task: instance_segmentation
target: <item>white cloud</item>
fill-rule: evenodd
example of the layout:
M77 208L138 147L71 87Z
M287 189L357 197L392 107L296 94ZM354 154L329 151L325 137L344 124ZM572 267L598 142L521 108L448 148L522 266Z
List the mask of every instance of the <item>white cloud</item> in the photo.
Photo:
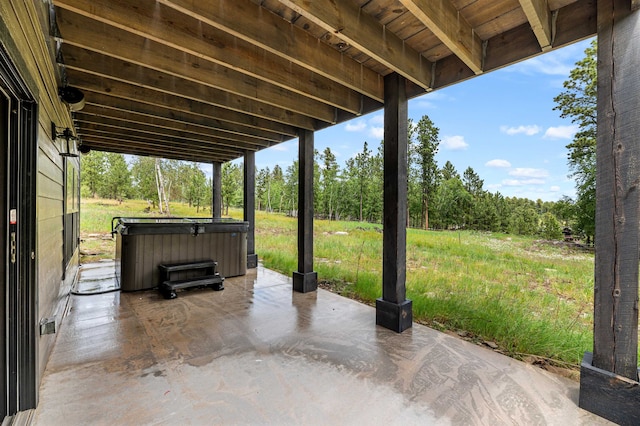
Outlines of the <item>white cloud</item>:
M583 51L590 45L591 41L590 39L560 49L537 56L504 69L510 72L519 72L530 75L538 74L554 75L563 77L567 77L572 69L575 67L575 58L584 56Z
M448 136L443 138L441 142L444 149L451 150L465 150L469 145L465 141L463 136L455 135L457 136Z
M572 68L574 67L574 64L566 60L566 58L559 56L542 55L522 62L518 64L514 65L515 69L511 70L521 72L527 74L539 74L567 76Z
M269 147L275 151L278 151L285 152L289 151L289 149L288 145L284 144L280 143L282 144L273 145L272 147Z
M505 133L509 135L523 134L529 136L535 135L541 131L540 127L536 125L522 125L515 127L501 126L500 128L501 132Z
M502 184L506 186L515 186L536 185L542 185L546 182L542 179L506 179L502 181Z
M369 134L374 137L379 139L383 139L384 137L384 127L371 127L369 131Z
M516 168L508 172L510 176L518 177L535 178L541 178L548 177L549 174L547 170L542 169L528 168Z
M454 99L441 91L434 91L423 95L419 97L412 101L412 106L419 108L430 109L437 108L437 103L443 101L450 101Z
M489 167L500 168L509 168L511 167L511 163L509 161L501 159L495 159L489 161L485 163L485 166Z
M435 103L428 101L430 100L425 99L421 99L415 102L415 106L418 108L425 109L432 109L436 108L436 107Z
M358 120L356 121L352 121L347 123L345 127L345 130L349 132L357 132L362 131L367 127L366 123L362 120Z
M567 126L563 126L549 127L544 134L544 138L549 139L572 139L575 134L579 128L577 125L571 125Z
M378 114L369 119L369 123L372 125L383 125L384 123L384 115L382 114Z
M560 188L561 187L553 185L555 186L551 186L550 189L551 192L556 192L560 191Z

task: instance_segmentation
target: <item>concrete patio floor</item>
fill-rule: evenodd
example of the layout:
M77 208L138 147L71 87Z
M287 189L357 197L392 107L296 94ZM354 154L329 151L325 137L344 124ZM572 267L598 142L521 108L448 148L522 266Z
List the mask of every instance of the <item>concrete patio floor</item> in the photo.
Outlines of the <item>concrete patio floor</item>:
M33 417L33 425L144 425L337 424L380 425L385 424L544 425L609 424L604 420L577 407L578 383L420 325L400 334L375 326L375 309L324 290L306 294L293 293L290 278L260 267L244 276L225 280L225 291L203 289L181 292L176 300L164 300L156 290L127 293L114 292L85 296L72 294L67 314L58 331L57 340L42 381L39 404ZM103 269L105 279L110 279L108 269ZM107 262L97 268L113 268Z

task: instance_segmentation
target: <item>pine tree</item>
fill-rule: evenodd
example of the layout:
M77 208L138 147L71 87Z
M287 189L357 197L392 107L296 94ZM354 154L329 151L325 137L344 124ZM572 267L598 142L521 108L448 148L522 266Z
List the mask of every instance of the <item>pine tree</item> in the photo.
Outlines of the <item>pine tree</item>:
M81 159L81 168L82 172L81 179L82 187L86 189L88 195L95 198L98 194L104 181L104 177L106 166L106 153L99 151L91 151L90 153L82 156Z
M439 138L439 130L434 124L429 117L425 115L421 118L416 127L416 143L412 153L415 157L412 162L418 170L418 183L421 194L421 210L422 224L426 230L429 226L429 198L434 194L439 178L439 173L435 156L437 154L440 141Z
M569 79L563 83L565 90L553 99L557 105L554 109L560 111L560 116L564 118L568 117L579 126L579 130L575 135L573 140L567 147L569 151L568 160L569 166L576 181L576 187L577 199L575 204L576 208L578 230L586 234L588 239L595 234L595 191L596 169L597 79L597 43L595 39L585 51L585 58L577 62L575 67L570 73Z

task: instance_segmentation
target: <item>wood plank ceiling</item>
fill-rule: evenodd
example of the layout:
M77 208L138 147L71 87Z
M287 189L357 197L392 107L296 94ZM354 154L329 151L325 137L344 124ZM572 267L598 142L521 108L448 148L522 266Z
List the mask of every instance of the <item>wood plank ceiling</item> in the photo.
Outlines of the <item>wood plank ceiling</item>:
M74 115L76 130L84 146L97 150L208 162L224 162L297 137L299 129L318 130L382 108L384 76L395 71L408 79L407 96L414 97L591 36L596 33L596 0L589 0L266 0L52 0L52 30L61 71L61 85L75 86L85 93L86 107Z

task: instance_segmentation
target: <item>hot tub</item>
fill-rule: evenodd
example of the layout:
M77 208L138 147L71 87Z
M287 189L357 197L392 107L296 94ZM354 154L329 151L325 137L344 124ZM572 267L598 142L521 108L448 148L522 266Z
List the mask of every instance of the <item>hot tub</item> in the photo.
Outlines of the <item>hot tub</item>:
M123 291L133 291L153 288L159 285L159 272L158 265L211 260L218 262L218 271L223 278L246 274L248 222L225 219L197 218L136 218L114 217L112 221L112 233L116 235L116 253L115 272L116 278Z

